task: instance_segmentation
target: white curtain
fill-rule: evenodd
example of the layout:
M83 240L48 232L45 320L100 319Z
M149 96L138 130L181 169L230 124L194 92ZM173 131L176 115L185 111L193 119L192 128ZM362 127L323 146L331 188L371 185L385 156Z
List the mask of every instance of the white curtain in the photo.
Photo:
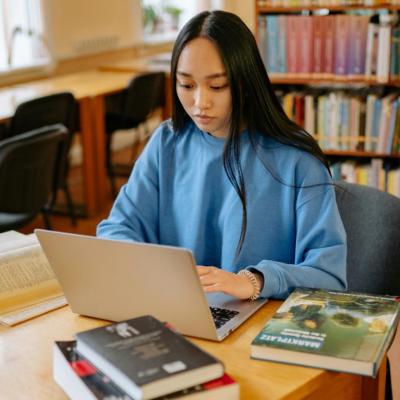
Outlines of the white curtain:
M1 5L0 20L0 70L27 67L34 65L42 64L50 59L43 24L42 0L0 0Z

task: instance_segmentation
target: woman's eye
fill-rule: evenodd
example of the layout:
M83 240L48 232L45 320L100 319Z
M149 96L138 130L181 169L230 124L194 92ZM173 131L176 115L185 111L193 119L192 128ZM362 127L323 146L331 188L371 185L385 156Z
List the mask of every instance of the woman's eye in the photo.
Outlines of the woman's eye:
M228 86L229 85L225 85L223 86L212 86L210 87L214 90L221 90Z
M190 89L192 86L191 85L179 84L179 87L186 89Z

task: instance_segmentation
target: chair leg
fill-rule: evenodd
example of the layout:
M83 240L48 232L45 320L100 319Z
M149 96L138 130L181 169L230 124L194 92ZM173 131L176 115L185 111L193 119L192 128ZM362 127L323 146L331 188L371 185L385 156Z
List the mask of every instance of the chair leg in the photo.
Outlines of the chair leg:
M391 400L393 399L392 390L392 385L390 369L390 365L389 358L387 358L386 378L385 396L385 400Z
M76 216L74 210L74 208L69 191L67 183L66 182L63 189L64 191L66 196L67 204L69 212L71 219L72 225L75 226L77 225L77 221Z
M52 230L49 218L48 211L43 210L42 213L45 225L45 228L48 230Z
M111 189L112 195L114 199L117 197L117 191L115 179L114 169L111 160L111 139L112 135L111 134L107 134L106 149L106 165L108 174L110 179Z

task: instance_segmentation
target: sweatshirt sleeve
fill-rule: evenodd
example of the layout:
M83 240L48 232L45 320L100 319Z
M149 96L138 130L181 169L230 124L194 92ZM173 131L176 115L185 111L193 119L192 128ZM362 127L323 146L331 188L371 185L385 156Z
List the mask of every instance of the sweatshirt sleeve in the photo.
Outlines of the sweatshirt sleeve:
M134 168L127 184L123 186L111 210L109 217L98 225L97 230L97 236L102 238L126 241L135 241L142 242L159 243L158 221L159 217L159 176L158 172L159 156L159 132L156 131L137 162Z
M347 286L346 279L346 234L339 213L336 202L334 189L331 185L327 190L325 185L325 190L320 194L300 204L296 209L296 220L295 224L296 234L295 264L288 264L267 260L263 260L256 265L247 267L251 271L260 271L264 277L264 287L259 296L280 299L286 299L297 286L302 286L314 288L323 288L335 290L345 290Z

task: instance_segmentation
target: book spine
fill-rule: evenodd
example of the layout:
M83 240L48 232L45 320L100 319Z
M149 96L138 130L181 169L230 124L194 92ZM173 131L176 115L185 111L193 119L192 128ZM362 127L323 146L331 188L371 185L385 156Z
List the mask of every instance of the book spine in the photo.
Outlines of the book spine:
M297 35L298 37L297 30L297 24L298 16L288 16L287 19L287 78L293 78L297 76Z
M312 18L307 16L302 16L298 18L297 28L298 30L298 38L299 42L297 48L297 67L298 77L303 78L310 78L312 70L312 30L313 26L312 22Z
M366 104L364 101L360 101L359 106L359 124L358 133L359 139L365 139L365 134L366 114ZM365 146L365 141L363 140L359 140L357 150L362 151L364 150Z
M349 27L349 54L348 77L350 79L363 79L365 71L366 45L369 17L357 16L350 16Z
M399 64L399 51L400 31L400 27L396 27L392 29L391 34L391 42L390 65L390 79L391 81L395 81L399 80L399 71L400 73Z
M323 44L325 47L325 39L322 34L326 31L323 29L324 23L324 17L316 16L312 17L313 23L313 78L318 79L323 77L322 62L322 56Z
M372 138L372 133L374 114L375 104L376 100L376 96L372 95L368 95L367 98L366 120L366 121L365 140L366 138L364 149L368 152L372 151L372 143L370 139Z
M348 35L349 29L349 16L345 15L336 15L336 22L335 29L336 27L335 42L335 75L336 79L346 79L347 75L348 65L348 51L349 39Z
M263 61L265 66L267 66L267 34L266 21L266 17L264 16L260 16L257 18L258 26L257 25L258 33L258 45L261 57Z
M379 131L380 121L381 119L382 101L381 99L377 99L375 103L375 105L373 123L372 138L374 139L371 143L372 150L373 152L377 152L377 143Z
M323 30L322 34L324 39L322 47L323 56L322 63L323 67L322 68L324 78L329 79L333 78L334 74L335 62L335 16L331 15L323 17L324 21Z
M281 15L279 15L278 18L279 40L279 73L283 75L286 74L286 59L287 53L286 49L287 37L287 16Z
M349 98L346 97L343 101L342 112L342 130L341 128L342 136L342 150L345 151L349 149L349 143L347 139L348 139L349 135L349 114L350 110L349 103Z
M373 42L372 54L371 69L371 79L376 81L377 77L377 72L378 58L377 60L378 55L378 51L379 33L379 25L374 23Z
M266 17L267 33L267 70L268 74L272 77L276 76L278 72L279 55L278 40L277 20L277 16L270 16L270 15Z
M385 148L385 153L389 155L392 151L392 147L395 128L396 122L397 113L399 106L399 99L395 99L393 102L392 107L390 119L390 123L388 131L388 135Z
M372 73L372 64L373 46L374 36L375 24L369 22L368 27L367 38L366 49L365 70L365 79L368 79L367 80L371 79Z
M386 131L387 120L387 116L389 112L389 101L387 98L383 98L385 99L382 99L382 105L380 121L378 134L377 153L381 154L383 151L384 144Z
M380 26L379 29L378 43L377 56L377 81L380 83L385 83L389 81L390 46L391 38L391 26Z

